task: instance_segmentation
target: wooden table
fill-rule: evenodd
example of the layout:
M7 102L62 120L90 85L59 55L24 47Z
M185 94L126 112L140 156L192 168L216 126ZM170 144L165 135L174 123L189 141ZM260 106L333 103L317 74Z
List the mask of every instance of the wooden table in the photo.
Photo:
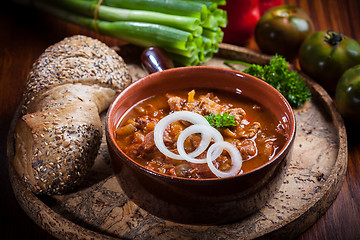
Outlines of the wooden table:
M52 239L54 238L31 221L22 210L14 197L9 181L7 168L6 147L7 132L15 110L21 99L27 75L35 59L50 45L61 40L66 36L77 34L83 34L95 37L110 45L122 44L122 42L114 39L98 35L87 30L53 18L29 8L16 5L5 0L0 9L0 28L2 32L0 39L0 151L1 166L0 173L0 219L0 239ZM360 239L360 141L357 136L360 132L360 127L346 125L348 134L349 154L349 163L345 181L337 198L325 214L314 225L301 235L298 239ZM360 41L360 0L317 0L309 1L285 0L285 3L299 6L309 14L314 22L316 30L336 30ZM247 46L252 49L258 50L253 40Z

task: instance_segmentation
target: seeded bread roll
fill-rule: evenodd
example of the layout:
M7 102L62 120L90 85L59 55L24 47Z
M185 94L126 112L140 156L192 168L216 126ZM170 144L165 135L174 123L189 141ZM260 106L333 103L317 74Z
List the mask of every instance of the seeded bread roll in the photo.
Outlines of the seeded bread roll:
M99 143L102 134L100 117L97 110L92 103L75 104L68 105L46 111L25 115L19 120L15 130L16 152L21 154L16 154L14 161L14 165L20 176L22 176L28 188L37 193L57 194L66 192L80 183L83 177L87 174L93 163L99 147Z
M95 39L81 35L66 38L50 47L45 50L45 51L33 65L28 77L27 84L24 93L24 102L23 113L30 113L27 107L31 104L33 105L38 103L37 99L42 94L55 86L59 86L65 84L72 84L79 83L92 86L95 85L107 88L112 89L117 93L119 92L131 83L131 77L124 61L116 52L105 44Z
M80 184L93 165L101 142L102 132L99 114L107 108L119 92L131 83L131 78L127 67L122 58L113 50L100 41L84 36L77 35L63 40L48 48L33 65L28 77L27 83L24 93L24 103L22 109L23 116L18 120L15 130L15 155L13 163L16 171L23 180L28 188L37 194L61 194L73 189Z
M27 112L30 113L47 110L64 105L85 102L91 102L95 104L97 108L99 113L107 109L109 105L117 95L117 92L110 88L103 87L95 84L91 85L86 85L77 83L75 84L65 84L53 87L49 90L42 93L37 96L36 101L30 102L27 107Z

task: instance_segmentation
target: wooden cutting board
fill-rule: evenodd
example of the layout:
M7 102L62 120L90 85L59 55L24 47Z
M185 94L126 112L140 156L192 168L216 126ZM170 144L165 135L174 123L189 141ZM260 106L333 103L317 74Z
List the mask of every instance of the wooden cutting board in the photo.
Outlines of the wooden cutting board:
M347 167L347 138L344 124L331 99L322 87L300 72L306 81L312 93L312 100L307 102L303 107L295 110L297 125L292 157L281 188L263 209L242 220L232 223L221 225L192 225L180 224L164 220L152 215L140 208L128 199L112 174L104 135L100 151L90 175L82 186L75 191L65 195L50 197L40 197L27 190L11 165L14 155L14 141L13 134L16 120L19 116L19 110L14 119L9 134L7 147L9 163L9 176L16 198L23 209L33 221L54 236L61 239L114 239L118 238L135 239L227 239L280 238L289 239L297 236L313 224L327 209L336 197L341 187ZM236 64L224 64L224 60L238 60L250 63L265 64L270 60L270 56L262 55L244 48L226 44L220 44L219 53L205 65L243 70L244 66ZM124 58L135 81L147 74L142 68L139 61L140 49L134 46L129 45L118 49L119 54ZM105 114L101 117L104 121Z

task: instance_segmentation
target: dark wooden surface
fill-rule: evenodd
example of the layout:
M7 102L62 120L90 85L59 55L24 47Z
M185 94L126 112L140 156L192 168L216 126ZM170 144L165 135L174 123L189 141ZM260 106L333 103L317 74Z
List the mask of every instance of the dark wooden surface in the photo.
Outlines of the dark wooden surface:
M101 36L84 29L53 18L26 7L15 5L9 1L5 1L0 8L0 26L1 32L0 43L0 165L0 220L0 239L54 239L30 220L19 206L12 192L7 171L6 144L7 132L15 110L21 99L27 74L36 58L50 45L61 40L65 37L77 34L84 34L98 38L110 45L122 44L122 42L111 38ZM360 140L358 136L360 132L360 127L347 125L349 152L349 162L346 177L339 195L327 212L310 228L298 238L302 240L311 239L360 239ZM360 41L360 0L285 0L285 3L299 6L309 14L314 22L316 30L325 30L330 29L339 31ZM256 44L252 41L247 46L257 51Z

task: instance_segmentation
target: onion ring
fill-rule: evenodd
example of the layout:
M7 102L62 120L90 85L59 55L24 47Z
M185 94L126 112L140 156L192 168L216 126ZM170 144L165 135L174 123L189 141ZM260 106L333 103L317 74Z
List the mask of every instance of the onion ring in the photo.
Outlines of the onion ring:
M217 177L221 178L235 176L240 172L242 165L242 157L237 147L230 143L223 140L221 133L216 129L210 126L207 120L202 115L188 111L178 111L166 116L157 123L154 130L154 138L155 144L161 153L170 158L180 160L185 160L194 163L207 163L209 168ZM163 137L166 127L172 123L181 120L187 121L193 124L182 131L179 135L177 142L177 149L180 154L175 154L166 148ZM221 154L223 150L227 151L230 154L232 165L229 171L221 171L214 166L213 161L217 159ZM185 152L184 145L186 138L195 133L201 133L202 138L198 147L194 151L189 154ZM216 142L209 147L206 158L202 159L197 159L195 158L204 152L208 147L211 141L212 138Z
M207 163L210 169L217 177L221 178L234 176L238 174L241 169L242 165L242 157L237 147L232 144L228 142L222 141L215 143L211 145L207 153ZM231 160L232 162L232 166L230 170L225 172L219 170L214 166L213 161L219 156L217 152L218 148L219 149L225 150L230 153Z
M210 126L210 125L206 119L201 115L193 112L187 111L179 111L168 115L160 120L156 125L154 131L154 141L156 146L159 150L162 153L166 156L170 158L179 160L183 160L183 158L178 154L176 154L167 149L163 140L164 132L167 126L172 123L179 120L184 120L192 123L193 124L199 124L206 125ZM206 138L202 138L200 145L204 144L206 140Z
M223 141L223 138L220 132L214 128L209 125L200 124L197 124L190 126L182 131L179 136L177 142L177 149L180 155L183 159L193 163L205 163L207 162L206 158L200 159L199 159L194 158L200 155L200 154L206 150L210 143L212 138L213 138L215 142ZM202 139L197 149L192 152L188 154L185 152L184 145L186 138L195 133L201 133ZM219 154L220 156L221 152L221 150Z

